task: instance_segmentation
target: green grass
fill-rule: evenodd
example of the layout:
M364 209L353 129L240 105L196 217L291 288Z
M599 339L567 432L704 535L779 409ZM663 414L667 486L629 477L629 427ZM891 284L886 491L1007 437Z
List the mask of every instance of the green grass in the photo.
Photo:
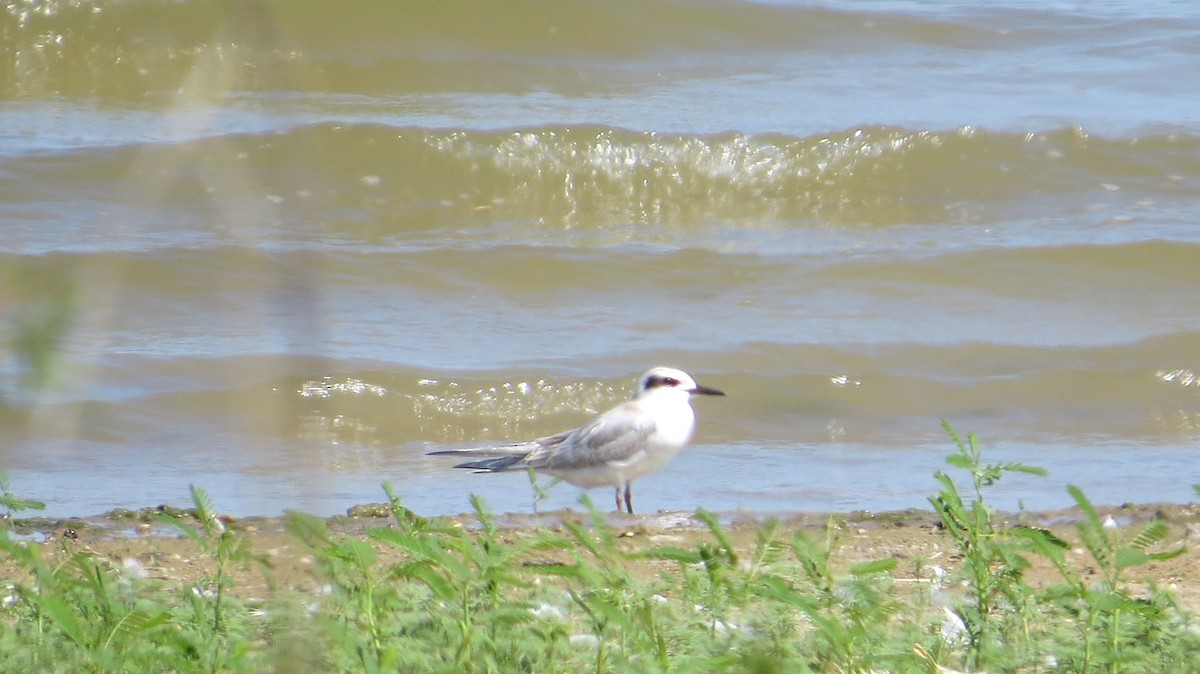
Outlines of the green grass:
M470 526L419 516L405 508L386 484L391 520L359 537L337 534L324 519L289 512L286 529L310 552L325 588L309 593L274 587L268 561L251 553L245 534L222 523L204 491L194 488L189 516L163 516L207 559L208 576L193 584L131 577L119 565L77 546L51 562L37 545L0 531L0 563L19 572L0 584L0 666L6 674L29 672L741 672L935 672L939 669L995 672L1151 672L1200 670L1200 640L1193 621L1168 590L1139 582L1139 567L1178 554L1164 522L1154 520L1133 533L1106 527L1080 489L1067 488L1082 512L1075 548L1046 529L1003 523L986 500L989 487L1010 472L1042 473L1029 465L985 463L976 437L962 439L947 425L954 448L946 463L966 489L948 473L935 473L938 491L929 500L953 547L953 570L937 572L946 559L897 561L893 556L847 564L840 550L847 526L833 516L816 535L767 521L749 542L735 545L717 517L701 509L696 515L708 532L689 546L629 545L586 498L584 519L515 534L498 526L482 500L473 497L474 519ZM259 569L273 590L269 599L239 599L233 570ZM42 504L15 497L0 474L0 510L16 513ZM1053 581L1036 583L1027 579L1034 563L1053 571Z

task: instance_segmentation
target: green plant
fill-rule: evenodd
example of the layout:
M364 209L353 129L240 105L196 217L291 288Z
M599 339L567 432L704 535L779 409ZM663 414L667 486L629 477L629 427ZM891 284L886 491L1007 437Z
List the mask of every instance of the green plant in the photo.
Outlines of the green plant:
M136 575L130 576L125 569L66 538L60 540L61 562L51 563L44 557L41 546L12 540L10 536L0 536L0 549L28 578L13 584L14 631L26 646L6 661L6 671L116 671L139 668L138 663L154 662L167 663L177 671L228 671L237 659L238 649L229 649L230 644L241 640L242 634L226 635L219 592L213 605L213 621L183 620L176 607L159 596L154 586L141 585ZM211 514L207 499L199 489L193 489L198 512ZM209 600L192 591L192 604L198 617L201 604ZM226 546L211 549L225 560L236 558ZM227 585L228 578L219 572L219 586Z
M531 467L527 469L527 473L533 495L533 511L536 516L538 514L541 503L549 498L549 490L561 481L561 478L553 478L548 484L544 486L539 483L537 471Z
M187 615L176 618L181 627L176 636L181 645L180 651L187 655L186 664L203 672L219 672L239 669L246 665L246 648L234 646L243 642L245 625L244 612L235 612L230 605L229 594L235 583L231 570L232 565L257 565L265 571L269 566L264 558L251 552L246 538L223 522L205 491L193 485L190 490L196 526L176 514L164 513L158 519L177 530L196 545L202 557L212 563L212 572L199 582L184 591L184 599L188 608Z
M36 579L33 584L17 584L14 588L20 620L15 630L27 640L29 647L6 663L6 671L58 671L62 668L96 672L121 670L127 663L144 658L146 653L157 651L171 637L163 628L171 619L168 611L123 587L120 576L101 561L81 551L71 553L63 565L53 567L46 564L31 545L19 551L0 543L5 552L25 563Z
M1089 582L1068 562L1061 546L1042 545L1042 552L1053 563L1065 582L1048 593L1050 599L1059 603L1072 618L1078 633L1078 650L1068 654L1082 671L1103 670L1115 674L1136 663L1138 647L1156 647L1165 635L1162 627L1167 621L1168 609L1173 608L1173 599L1153 586L1144 597L1132 596L1125 577L1127 571L1155 560L1164 560L1179 556L1185 550L1182 546L1162 551L1149 550L1167 538L1168 526L1160 519L1153 519L1131 535L1123 535L1117 526L1106 526L1082 490L1072 485L1067 488L1084 516L1077 526L1080 539L1090 558L1092 569L1100 572L1098 582Z
M816 531L769 521L750 531L723 526L721 518L702 509L694 514L704 529L682 533L646 531L649 522L602 514L585 498L583 516L510 529L472 497L473 519L425 518L405 507L385 484L393 521L355 534L356 521L287 514L287 529L310 551L321 587L293 592L277 586L243 532L218 518L205 492L193 488L194 511L169 520L196 547L206 578L199 583L143 577L136 564L92 549L84 538L41 543L8 526L0 537L0 653L4 673L147 671L198 672L524 672L565 671L671 673L702 672L937 672L944 661L959 670L998 672L1116 672L1200 671L1200 638L1172 593L1132 574L1184 551L1167 544L1172 530L1159 520L1129 530L1107 525L1079 488L1068 488L1081 513L1074 550L1051 532L1028 525L1007 525L983 500L988 487L1008 471L1038 472L1024 465L985 463L974 436L964 443L949 429L957 447L949 463L971 475L967 498L942 472L934 505L948 540L952 583L932 594L898 582L897 559L920 576L930 557L896 552L875 560L873 551L847 544L863 534L836 516ZM275 596L250 608L234 578L261 568ZM943 602L963 627L962 643L942 636ZM31 502L15 497L0 475L4 507L16 512ZM1028 572L1038 563L1039 582Z
M878 663L886 625L899 608L898 604L887 596L887 577L897 564L894 558L881 559L851 565L844 576L836 570L835 562L841 525L832 517L826 519L825 538L818 542L799 529L788 543L795 565L786 567L787 573L776 572L765 574L757 588L759 595L768 601L796 606L812 626L805 650L810 666L815 668L832 667L836 671L868 671Z
M45 510L45 504L39 501L18 497L11 490L7 474L0 469L0 507L4 512L0 516L0 521L10 526L15 514L29 510Z
M210 498L204 490L193 485L189 488L194 507L193 514L200 527L193 526L178 515L165 513L159 516L160 521L174 528L196 544L202 553L213 561L215 567L213 573L202 583L194 587L191 596L198 615L204 615L210 626L210 633L218 634L225 629L227 621L227 607L224 602L228 592L234 582L229 573L230 565L237 563L255 563L266 566L266 560L249 552L245 538L225 525L214 508Z
M644 634L635 634L635 613L628 601L631 580L622 563L624 558L617 544L617 533L605 521L588 496L584 494L580 499L588 514L590 528L568 519L562 524L567 531L574 563L545 565L538 571L571 580L565 591L571 601L585 615L590 633L595 637L596 649L593 672L601 674L609 670L610 640L614 635L624 650L625 641L632 639L640 641ZM651 629L648 639L658 645L659 639L649 612L642 612L641 618Z
M390 606L395 599L395 590L387 585L376 568L377 553L368 541L334 536L324 520L296 511L288 511L286 515L288 531L313 552L318 568L329 582L332 596L321 614L329 630L329 644L339 646L340 652L350 653L356 668L366 672L394 671L401 654L396 643L388 641ZM338 658L330 656L331 661L336 662Z
M969 473L973 495L969 502L964 499L952 477L940 470L934 474L941 486L938 495L928 498L942 525L951 536L962 559L961 573L966 581L966 601L957 602L952 609L964 627L967 644L965 664L968 669L983 669L1000 659L1010 659L1015 645L1024 653L1029 643L1029 624L1026 620L1029 594L1021 576L1030 565L1025 555L1032 547L1025 542L1030 536L1039 537L1041 532L1024 527L1004 528L995 520L993 508L985 501L985 488L993 485L1007 473L1047 475L1044 469L1020 463L985 463L977 437L971 433L965 443L948 422L943 421L943 426L954 443L955 451L946 458L947 465Z
M11 665L51 671L55 662L65 660L78 663L85 670L100 671L121 665L129 636L152 630L164 622L163 613L140 609L131 597L121 591L110 568L74 547L68 539L63 541L64 560L56 565L45 559L40 546L13 539L12 529L0 532L0 549L20 574L12 579L7 602L17 621L12 632L27 639L30 647L20 654ZM15 496L10 489L6 475L0 471L0 503L6 510L5 521L11 523L11 513L45 508L44 504Z
M520 560L531 552L549 546L549 540L538 536L506 543L483 501L473 494L471 502L475 514L477 528L469 533L458 527L431 524L421 528L372 528L367 536L405 552L409 558L391 566L387 574L394 580L414 580L426 586L434 596L451 608L453 630L454 660L467 669L498 670L514 647L509 637L521 626L532 621L528 602L506 594L506 590L523 585Z

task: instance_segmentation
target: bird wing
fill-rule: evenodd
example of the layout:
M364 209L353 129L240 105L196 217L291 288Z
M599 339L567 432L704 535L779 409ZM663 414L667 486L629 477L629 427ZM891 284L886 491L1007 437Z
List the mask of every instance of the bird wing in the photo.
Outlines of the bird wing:
M524 457L534 450L538 449L543 440L534 440L536 441L472 448L464 448L433 451L426 454L431 456L438 455L447 455L493 457Z
M472 469L478 472L499 472L518 467L523 464L524 456L520 455L508 456L492 457L475 460L457 464L454 468Z
M585 468L628 459L644 449L644 440L656 430L656 425L652 417L641 412L640 407L633 401L628 401L594 419L576 430L539 440L539 446L526 457L525 463L531 467L551 470Z

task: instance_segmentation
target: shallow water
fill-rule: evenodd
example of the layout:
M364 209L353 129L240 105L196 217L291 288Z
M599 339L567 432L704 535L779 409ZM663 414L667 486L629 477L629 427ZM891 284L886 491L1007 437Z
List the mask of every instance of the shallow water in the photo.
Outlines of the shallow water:
M1200 101L1179 77L1200 67L1200 9L1182 2L1037 3L867 2L850 5L779 2L522 2L506 5L357 3L352 12L323 3L9 2L0 13L0 319L0 464L18 494L46 500L53 515L186 501L188 483L203 486L224 511L272 515L287 507L327 514L380 497L384 479L419 513L463 512L473 491L499 510L529 510L533 496L526 475L464 475L425 451L557 433L622 399L649 365L675 364L730 396L696 403L701 421L693 448L633 487L639 509L876 510L923 505L950 445L937 420L980 434L991 459L1047 466L1051 477L1003 480L999 506L1060 507L1075 483L1097 502L1191 500L1200 430ZM580 492L561 484L544 507L572 505Z

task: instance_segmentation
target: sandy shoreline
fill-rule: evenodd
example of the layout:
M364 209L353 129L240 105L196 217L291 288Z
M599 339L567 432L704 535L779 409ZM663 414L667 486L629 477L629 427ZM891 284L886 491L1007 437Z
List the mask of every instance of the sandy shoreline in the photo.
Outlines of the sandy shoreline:
M45 542L69 532L71 536L85 535L95 541L110 538L174 536L179 532L161 521L165 514L186 519L193 517L193 509L166 505L157 505L134 509L118 508L98 515L67 517L39 517L34 510L5 518L15 533L30 540ZM754 528L770 521L778 521L791 528L824 526L830 519L858 528L928 528L937 526L937 516L931 509L911 508L906 510L830 512L798 511L761 513L745 510L714 513L720 523L735 529ZM1152 503L1094 506L1101 518L1111 517L1118 527L1142 524L1156 518L1185 529L1194 524L1200 538L1200 503ZM702 532L707 528L694 511L660 511L653 513L637 513L632 516L614 512L603 512L608 525L618 529ZM387 525L392 513L387 503L373 502L354 505L346 509L346 514L323 518L326 522L351 534L360 533L370 527ZM1050 528L1070 527L1084 517L1078 507L1019 512L997 511L998 522ZM581 521L588 517L582 509L561 509L536 513L505 512L492 514L495 523L503 528L518 529L554 526L566 519ZM252 535L282 530L287 516L281 515L221 516L222 521L238 531ZM473 512L439 517L466 525L477 520Z
M877 513L783 513L770 516L735 512L716 515L739 554L752 550L757 537L769 521L777 524L783 538L799 529L822 540L830 532L836 540L838 563L846 565L892 557L898 561L896 577L921 576L930 564L953 571L959 559L951 537L940 525L932 509ZM136 575L185 585L202 581L211 570L211 563L194 543L160 520L162 512L187 513L160 506L87 518L48 519L18 518L11 521L15 537L41 547L44 558L49 561L85 551ZM262 600L280 592L310 592L326 586L309 549L286 530L287 516L223 518L229 530L245 537L250 549L266 563L234 569L236 595ZM694 512L662 512L630 516L607 513L604 520L620 537L622 549L632 552L662 546L692 548L712 540L712 534ZM1200 504L1150 503L1095 507L1101 519L1112 518L1114 534L1124 540L1135 535L1142 525L1156 518L1166 521L1171 533L1159 547L1173 549L1200 539ZM1172 589L1185 609L1200 609L1200 569L1191 550L1171 560L1153 561L1128 571L1129 581ZM1079 546L1076 524L1084 518L1078 508L999 514L998 523L1046 528L1072 544L1072 556L1089 575L1088 558ZM544 530L561 530L564 520L586 523L589 515L577 509L537 514L498 513L494 519L508 541L516 541ZM329 529L335 536L364 537L369 529L392 524L386 504L366 504L349 509L354 515L326 518ZM1033 582L1055 582L1057 578L1051 566L1035 559L1029 575ZM445 518L465 528L476 524L474 513ZM10 560L0 558L0 578L19 573ZM662 564L646 561L643 569L648 575L667 571ZM382 547L379 560L386 564L399 554Z

